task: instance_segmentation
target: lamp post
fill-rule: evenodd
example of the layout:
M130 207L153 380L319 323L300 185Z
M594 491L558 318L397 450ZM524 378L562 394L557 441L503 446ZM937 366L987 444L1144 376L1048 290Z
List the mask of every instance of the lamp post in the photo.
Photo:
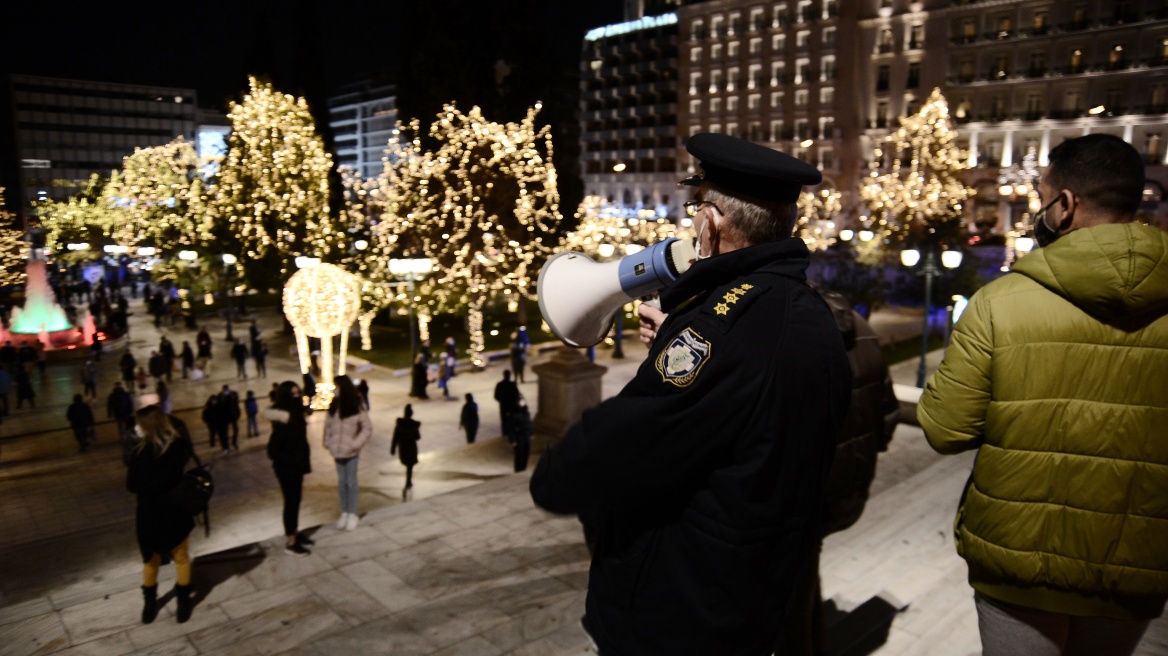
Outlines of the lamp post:
M925 259L921 269L915 274L925 277L925 296L924 311L922 322L921 349L917 381L917 387L924 388L927 375L927 368L926 361L928 349L930 308L932 292L933 278L945 271L938 266L936 260L936 249L931 245L926 245ZM942 252L940 257L942 266L949 269L954 269L960 266L963 256L960 250L948 250ZM915 249L906 249L901 252L901 261L903 265L910 268L916 266L921 258L921 252Z
M226 332L226 340L232 342L236 341L233 335L233 325L232 290L230 268L235 264L237 260L236 256L229 254L222 254L222 259L224 267L224 277L226 288L226 303L227 309Z
M411 363L417 354L417 337L414 325L414 303L415 283L423 279L433 271L433 259L426 257L405 257L401 258L390 258L390 273L401 282L407 284L408 296L408 316L411 347Z

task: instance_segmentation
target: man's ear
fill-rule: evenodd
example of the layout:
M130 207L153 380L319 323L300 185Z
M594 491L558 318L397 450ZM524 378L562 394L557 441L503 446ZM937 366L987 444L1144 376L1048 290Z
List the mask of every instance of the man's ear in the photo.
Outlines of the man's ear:
M1078 200L1070 190L1064 189L1060 192L1060 204L1063 208L1064 212L1064 218L1058 227L1058 232L1062 233L1070 229L1074 221L1074 214L1079 204Z

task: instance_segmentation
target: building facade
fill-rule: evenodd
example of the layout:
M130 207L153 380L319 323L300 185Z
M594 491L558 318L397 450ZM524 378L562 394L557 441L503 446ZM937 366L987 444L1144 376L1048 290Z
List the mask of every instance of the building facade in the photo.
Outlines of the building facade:
M395 85L362 81L347 86L341 93L328 99L329 125L332 134L334 159L337 166L346 166L357 172L360 177L367 179L375 177L382 173L386 147L390 140L397 137L393 134L398 118Z
M677 134L678 109L677 104L677 14L670 12L652 15L626 16L627 22L591 30L585 37L581 58L581 168L585 194L602 197L628 217L681 217L684 198L678 193ZM633 2L627 4L628 12L666 9L677 2Z
M196 92L190 89L84 81L19 75L10 75L16 149L19 162L20 198L10 198L9 202L23 206L40 199L63 199L81 190L93 173L109 176L135 148L161 145L181 136L193 141L196 130Z
M1000 195L1002 171L1017 167L1030 155L1039 167L1046 165L1048 152L1064 140L1090 133L1111 133L1130 142L1145 155L1151 192L1166 183L1164 141L1168 108L1168 4L1162 0L924 0L865 0L862 5L858 88L866 92L858 99L863 112L864 152L870 154L872 141L895 123L895 117L913 113L934 87L940 87L948 100L962 147L968 149L971 171L968 180L977 190L971 217L980 230L1004 232L1029 208L1026 197Z

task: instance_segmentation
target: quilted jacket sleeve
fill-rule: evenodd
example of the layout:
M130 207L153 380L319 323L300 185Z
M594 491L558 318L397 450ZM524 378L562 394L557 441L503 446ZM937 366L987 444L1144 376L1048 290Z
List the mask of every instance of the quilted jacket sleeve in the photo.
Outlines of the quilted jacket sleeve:
M978 294L971 301L954 330L950 344L938 371L930 377L918 405L917 416L931 446L940 453L951 454L978 448L983 441L987 410L992 394L990 379L992 347L992 320L988 305L983 301L984 295Z

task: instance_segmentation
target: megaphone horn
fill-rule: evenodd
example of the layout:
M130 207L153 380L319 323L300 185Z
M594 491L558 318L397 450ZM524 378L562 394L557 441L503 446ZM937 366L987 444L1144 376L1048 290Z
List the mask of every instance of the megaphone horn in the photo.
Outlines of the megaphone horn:
M539 273L537 290L540 312L554 334L568 346L579 348L592 346L600 342L608 332L617 311L627 302L658 291L677 279L697 257L692 241L670 238L637 253L612 262L598 263L580 252L562 252L550 258Z

